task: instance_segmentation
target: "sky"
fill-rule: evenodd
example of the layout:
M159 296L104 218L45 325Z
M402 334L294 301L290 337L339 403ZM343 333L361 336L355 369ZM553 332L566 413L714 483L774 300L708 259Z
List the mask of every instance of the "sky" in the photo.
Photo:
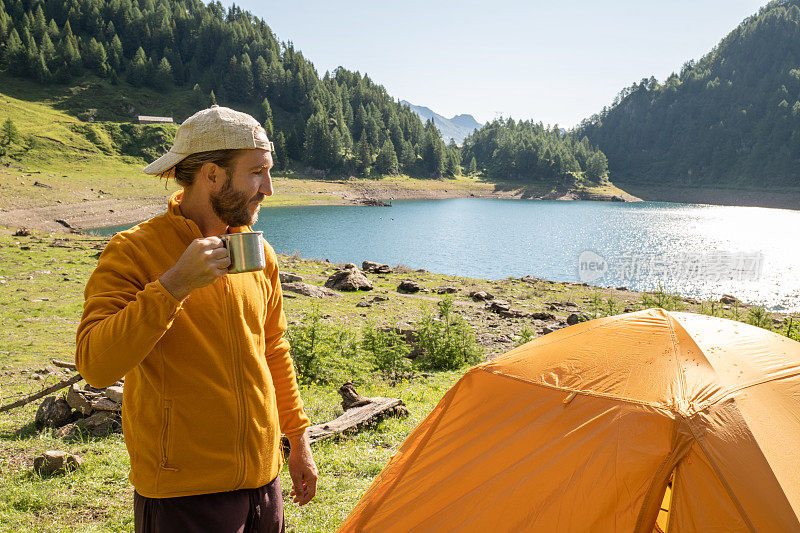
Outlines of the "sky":
M235 4L265 20L280 41L290 41L313 63L321 75L340 66L368 74L372 80L384 86L392 97L427 107L448 118L461 113L472 114L481 124L498 116L534 120L568 129L610 104L621 89L651 75L662 81L690 59L699 59L748 16L756 13L767 0L673 0L669 2L650 0L544 0L424 1L298 0L278 2L270 0L241 0Z

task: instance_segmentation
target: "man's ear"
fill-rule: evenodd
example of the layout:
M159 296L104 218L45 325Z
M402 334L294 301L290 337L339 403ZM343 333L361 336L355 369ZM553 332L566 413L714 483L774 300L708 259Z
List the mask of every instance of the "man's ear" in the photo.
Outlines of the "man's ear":
M224 181L222 177L224 174L224 169L212 162L208 162L203 164L200 170L200 177L210 189L215 189L220 188Z

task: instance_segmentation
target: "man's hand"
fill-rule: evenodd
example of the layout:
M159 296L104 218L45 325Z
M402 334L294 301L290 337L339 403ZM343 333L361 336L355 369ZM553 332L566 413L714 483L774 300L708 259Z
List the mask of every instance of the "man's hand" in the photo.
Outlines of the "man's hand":
M294 502L302 506L309 502L316 495L316 487L318 475L318 471L311 452L308 434L304 434L289 438L290 444L290 452L288 460L288 466L293 485L291 493Z
M223 242L219 237L213 237L199 238L192 241L175 264L159 278L162 284L175 298L182 300L188 296L193 290L210 284L226 274L230 261L228 250L223 246Z

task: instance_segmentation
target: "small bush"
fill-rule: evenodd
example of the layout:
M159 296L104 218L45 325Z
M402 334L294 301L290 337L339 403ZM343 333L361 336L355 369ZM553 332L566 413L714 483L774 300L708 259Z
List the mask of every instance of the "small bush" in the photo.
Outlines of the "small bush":
M763 307L754 307L749 310L747 315L746 322L749 324L766 329L771 330L771 318L767 312Z
M657 290L650 293L644 293L641 298L639 304L643 309L657 307L666 310L680 310L684 308L683 303L678 295L667 292L659 282Z
M376 328L374 324L368 323L362 328L361 347L366 353L367 358L371 364L371 369L380 373L385 378L391 380L407 378L411 375L411 362L407 357L413 348L406 342L404 338L393 330L383 331Z
M534 339L535 335L533 330L532 330L526 326L521 329L519 336L516 343L516 346L520 346L525 344L529 342Z
M358 354L357 334L344 327L325 323L318 307L305 314L301 325L293 326L288 329L286 336L289 341L298 381L307 384L352 381L364 372L364 365Z
M474 364L480 361L481 353L475 341L475 336L469 325L460 317L453 312L453 297L447 296L438 303L438 318L428 314L422 319L417 335L417 343L422 353L416 362L420 368L428 370L454 370L470 364Z

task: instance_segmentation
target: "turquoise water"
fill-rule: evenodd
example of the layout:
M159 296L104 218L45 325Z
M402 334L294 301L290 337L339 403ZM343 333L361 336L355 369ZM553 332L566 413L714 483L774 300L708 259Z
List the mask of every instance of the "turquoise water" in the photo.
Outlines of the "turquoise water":
M280 254L297 252L304 257L359 264L365 260L425 269L433 272L489 279L530 276L560 281L584 281L594 285L650 290L660 286L687 296L706 298L729 294L779 310L800 310L800 246L796 243L800 224L800 212L789 210L644 202L630 203L534 201L462 198L464 199L395 201L393 207L321 206L263 208L256 227Z

